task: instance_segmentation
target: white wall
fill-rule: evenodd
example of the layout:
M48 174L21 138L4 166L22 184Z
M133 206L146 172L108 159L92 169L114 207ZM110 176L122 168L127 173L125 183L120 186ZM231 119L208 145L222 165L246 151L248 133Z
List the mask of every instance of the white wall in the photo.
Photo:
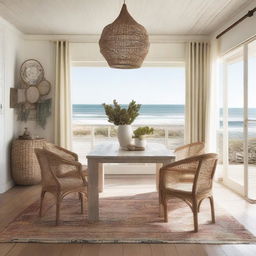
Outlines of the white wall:
M10 169L10 148L12 139L23 133L24 127L28 127L34 136L38 136L45 137L48 141L53 141L53 114L47 121L46 129L39 128L33 120L26 123L21 122L17 122L17 116L14 109L9 108L10 88L19 86L20 81L19 74L19 70L22 63L27 59L34 58L41 62L42 66L44 67L46 79L50 81L52 85L52 90L49 96L53 96L55 80L55 53L54 42L49 40L24 40L24 35L10 24L0 17L0 99L0 147L1 151L0 156L0 193L4 192L13 186Z
M15 125L16 125L15 120L14 110L9 108L9 98L10 88L14 86L17 82L17 77L14 75L17 74L17 65L20 61L19 53L21 52L22 42L22 34L12 26L0 17L0 73L0 104L2 104L2 110L0 110L0 146L1 150L0 157L0 193L6 191L12 186L12 182L10 172L10 165L9 167L10 159L10 144L12 140L14 135Z
M17 136L23 133L24 127L28 128L33 136L38 136L46 138L49 141L53 141L53 119L54 97L55 73L55 49L53 41L23 40L23 45L22 50L20 54L21 63L19 63L19 68L24 60L29 59L35 59L39 61L42 65L44 69L45 73L45 77L52 85L50 94L46 97L52 97L52 112L51 116L47 119L47 123L45 129L43 129L37 125L35 121L19 122L17 126L16 132L15 132Z

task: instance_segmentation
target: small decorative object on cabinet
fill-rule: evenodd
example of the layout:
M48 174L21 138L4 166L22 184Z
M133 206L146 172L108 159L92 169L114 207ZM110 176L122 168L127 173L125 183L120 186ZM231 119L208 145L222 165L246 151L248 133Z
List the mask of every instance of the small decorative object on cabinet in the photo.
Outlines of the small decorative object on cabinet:
M145 127L139 127L133 132L134 134L133 138L135 139L135 145L136 147L140 147L144 148L146 147L146 143L145 136L152 134L153 134L154 130L154 129L147 126L143 126Z
M132 144L132 134L133 134L132 130L131 125L135 119L139 114L139 112L141 105L136 103L133 99L128 105L127 109L122 107L116 100L113 100L113 105L108 105L104 103L103 105L105 110L105 112L108 117L108 122L113 123L113 124L118 126L118 130L117 135L120 146L123 149L127 149L128 145Z
M19 136L19 139L22 140L31 140L32 138L30 133L27 127L23 129L25 130L24 131L23 135Z
M12 176L16 184L21 185L30 185L39 184L41 181L41 174L39 164L34 151L35 148L41 148L45 145L46 139L17 139L12 142L11 155L11 166Z

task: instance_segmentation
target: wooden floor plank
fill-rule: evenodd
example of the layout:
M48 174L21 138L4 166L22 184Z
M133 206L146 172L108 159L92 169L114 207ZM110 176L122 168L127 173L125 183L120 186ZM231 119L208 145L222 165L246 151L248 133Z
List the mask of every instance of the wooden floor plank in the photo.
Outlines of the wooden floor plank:
M207 256L207 254L202 248L200 245L192 244L176 244L175 246L178 253L178 256Z
M7 253L16 245L13 243L0 243L0 255L3 256L7 255Z
M166 255L171 255L176 256L176 255L178 256L178 253L176 248L174 244L167 244L163 245Z
M0 215L0 219L5 221L0 221L0 231L4 229L8 223L9 223L21 212L25 209L36 200L39 199L40 193L40 187L38 186L32 186L30 187L15 187L4 194L6 198L2 195L2 199Z
M152 254L152 252L150 244L139 244L140 249L139 252L140 250L140 255L143 256L151 256Z
M152 255L151 248L149 244L124 244L123 247L123 255L126 256L150 256Z
M102 244L100 245L99 256L123 256L123 245L121 244Z
M191 245L191 250L193 251L194 255L201 256L207 256L207 253L203 246L199 244L195 244Z
M178 253L174 244L151 244L152 256L178 256Z
M22 250L27 246L29 246L25 243L19 243L15 244L15 246L11 248L11 249L7 254L6 256L19 256Z
M201 245L205 250L206 251L208 256L226 256L226 255L222 248L218 245Z
M99 256L100 244L83 244L81 248L79 256Z
M61 254L62 249L64 245L62 244L49 244L31 243L27 243L25 247L19 252L18 256L58 256Z
M71 256L69 255L75 256L79 256L82 248L82 244L64 244L60 254L60 256Z

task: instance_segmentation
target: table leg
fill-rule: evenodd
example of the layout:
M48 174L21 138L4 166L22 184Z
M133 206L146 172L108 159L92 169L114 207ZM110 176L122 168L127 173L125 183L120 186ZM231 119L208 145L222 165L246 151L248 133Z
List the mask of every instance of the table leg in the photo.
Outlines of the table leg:
M98 182L98 165L97 161L90 159L88 159L88 170L89 174L88 179L88 218L89 222L94 222L99 220L99 201Z
M156 177L155 175L156 183L156 189L158 192L159 188L159 178L160 168L161 168L163 164L161 163L156 163Z
M159 189L159 184L160 178L159 176L160 172L160 168L169 164L174 161L172 160L167 161L162 163L157 163L156 166L156 185L158 193L159 207L159 216L162 217L164 212L163 207L163 205L161 201Z
M99 192L103 192L104 188L104 167L103 163L98 163L98 180Z
M163 164L161 163L156 163L156 189L158 193L159 207L159 215L161 218L162 214L162 207L160 198L159 185L160 172L160 168L161 168Z

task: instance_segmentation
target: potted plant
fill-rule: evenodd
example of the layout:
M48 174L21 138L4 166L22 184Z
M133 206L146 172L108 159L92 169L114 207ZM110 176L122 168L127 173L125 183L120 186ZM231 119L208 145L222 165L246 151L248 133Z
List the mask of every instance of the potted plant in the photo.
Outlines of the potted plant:
M145 149L146 145L146 141L145 139L146 135L148 135L153 134L154 130L154 129L147 126L143 126L145 127L139 127L133 132L134 134L133 138L135 138L135 146L140 147L144 147Z
M127 145L131 144L133 132L132 131L131 125L135 119L139 114L139 112L141 105L135 103L137 102L133 100L129 103L127 108L122 108L120 104L115 100L113 100L113 105L109 104L109 105L104 103L103 106L105 110L105 112L108 117L108 122L113 123L113 124L118 126L118 130L117 135L121 148L122 148L126 149Z

